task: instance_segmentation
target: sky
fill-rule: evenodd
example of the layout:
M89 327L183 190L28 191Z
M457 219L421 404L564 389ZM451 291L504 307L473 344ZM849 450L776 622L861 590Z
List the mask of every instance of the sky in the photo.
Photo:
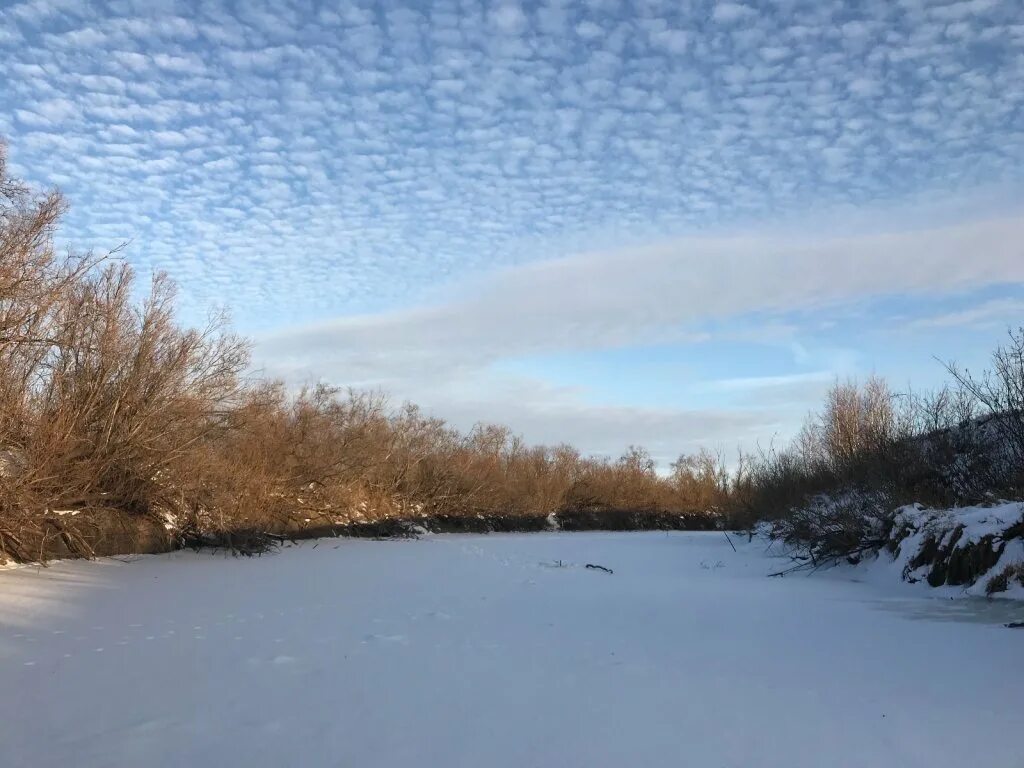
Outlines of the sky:
M0 128L16 175L63 191L72 205L59 237L78 248L106 250L127 241L123 255L143 275L165 270L179 283L183 320L198 323L212 307L229 307L236 327L255 340L254 367L270 377L386 390L395 402L410 400L466 429L478 420L504 422L533 442L573 442L587 453L615 456L630 444L644 444L663 465L703 444L726 453L786 442L835 379L884 374L897 389L934 387L943 379L942 359L980 368L1008 328L1024 324L1024 4L1019 0L862 0L511 2L377 2L120 0L0 2Z

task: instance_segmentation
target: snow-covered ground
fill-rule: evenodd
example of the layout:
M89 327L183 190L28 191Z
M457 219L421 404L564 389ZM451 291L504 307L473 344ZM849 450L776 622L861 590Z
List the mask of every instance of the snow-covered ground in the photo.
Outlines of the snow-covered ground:
M755 768L1024 766L1024 630L1005 629L1002 623L1024 619L1024 604L1014 601L954 600L903 584L857 583L858 569L771 579L764 575L785 564L764 555L762 543L739 543L735 554L721 533L551 534L428 537L413 541L321 540L254 560L189 553L19 569L0 573L0 766L496 766L523 767L677 766ZM589 562L607 566L614 574L582 567Z

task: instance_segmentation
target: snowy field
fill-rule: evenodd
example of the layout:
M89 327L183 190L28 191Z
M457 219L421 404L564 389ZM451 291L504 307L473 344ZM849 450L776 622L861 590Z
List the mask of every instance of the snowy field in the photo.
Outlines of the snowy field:
M953 767L1020 768L1024 765L1024 630L1005 629L1001 623L1024 618L1024 603L954 599L903 584L857 583L858 569L809 577L764 578L786 562L766 557L757 543L732 551L722 534L573 534L433 536L414 541L322 540L253 560L188 553L0 572L0 766L317 766L558 767L692 766L699 768ZM582 567L588 562L607 566L614 574Z

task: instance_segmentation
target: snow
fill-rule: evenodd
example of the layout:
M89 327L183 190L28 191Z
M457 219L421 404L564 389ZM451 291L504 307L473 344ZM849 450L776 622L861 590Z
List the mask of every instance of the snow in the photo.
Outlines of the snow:
M765 577L780 567L758 541L735 540L736 554L721 533L556 533L433 537L397 541L321 540L253 560L192 553L57 564L48 569L24 568L0 573L0 766L510 766L675 766L765 768L986 765L990 768L1021 768L1023 630L1004 629L1002 623L1024 619L1024 604L1013 601L949 600L892 580L855 582L871 569L841 569L813 576Z
M986 506L960 507L947 510L933 510L917 505L903 507L897 511L897 527L903 524L925 532L947 530L945 545L954 528L963 527L963 532L957 543L957 548L975 543L987 536L1000 536L1007 528L1021 520L1024 515L1024 502L1003 502L998 504Z
M953 548L962 549L991 536L993 549L1003 543L1003 533L1024 518L1024 502L1002 502L997 504L936 510L917 505L908 505L897 510L894 529L894 536L904 536L899 541L899 556L887 563L884 554L879 556L883 566L873 569L886 574L898 571L901 578L923 582L931 564L915 569L910 568L911 562L929 539L938 539L943 548L947 547L957 531L962 531ZM943 595L984 596L988 580L1009 566L1024 563L1024 540L1016 538L1007 541L1000 559L973 583L964 587L941 587ZM1024 599L1024 587L1015 581L1006 592L999 593L998 597Z

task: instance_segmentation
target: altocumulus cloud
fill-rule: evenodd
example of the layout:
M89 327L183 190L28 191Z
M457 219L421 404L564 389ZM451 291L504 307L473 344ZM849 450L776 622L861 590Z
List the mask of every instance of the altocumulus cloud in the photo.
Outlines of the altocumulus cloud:
M473 407L547 439L562 418L568 437L599 445L688 433L732 439L793 422L774 406L740 411L591 402L576 388L499 372L502 359L649 343L690 344L706 337L708 322L756 312L771 316L796 306L810 313L883 295L974 290L1020 283L1017 214L1024 175L1024 21L1018 0L866 0L862 2L631 2L569 5L559 2L314 3L292 0L242 3L40 0L3 5L0 16L0 133L10 140L15 170L38 182L60 184L74 204L63 235L78 246L106 248L131 239L128 257L143 270L166 269L182 284L188 314L196 317L211 303L230 303L241 329L261 334L261 358L270 370L393 387L399 397L419 396L464 419ZM1002 202L917 229L892 225L901 209L1000 197ZM994 322L1013 310L1015 297L985 297L983 311L959 308L938 317ZM884 228L863 217L864 209L890 211Z

